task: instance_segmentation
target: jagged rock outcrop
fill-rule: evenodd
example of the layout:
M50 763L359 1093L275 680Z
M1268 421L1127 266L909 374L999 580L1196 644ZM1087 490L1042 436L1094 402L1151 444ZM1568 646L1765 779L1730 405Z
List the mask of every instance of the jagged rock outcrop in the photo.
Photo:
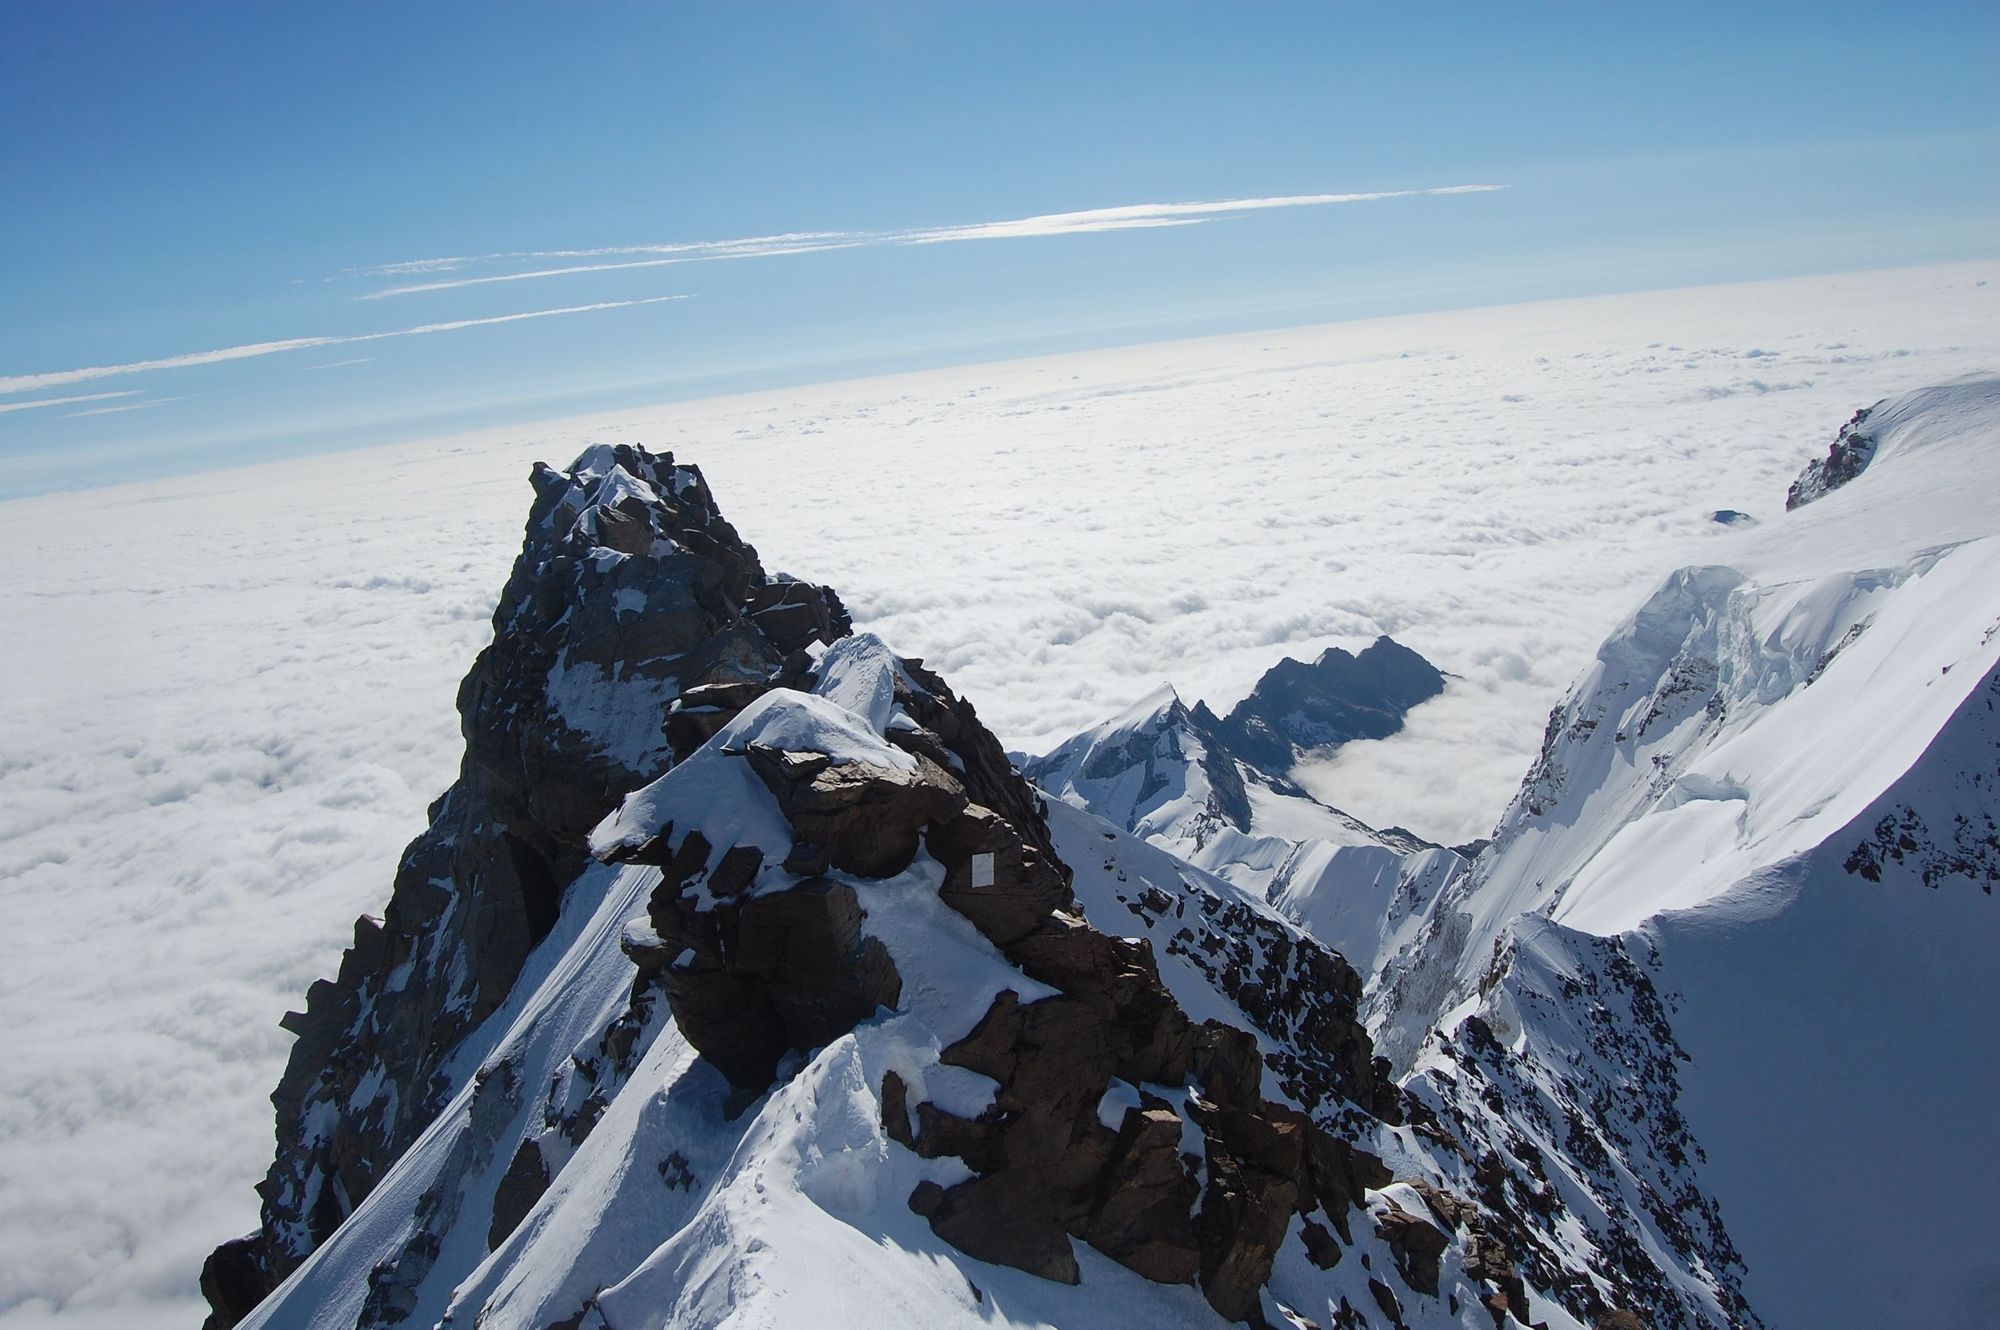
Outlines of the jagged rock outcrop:
M1875 455L1880 440L1870 425L1871 417L1884 403L1878 402L1874 406L1861 409L1841 428L1826 457L1810 462L1788 489L1785 507L1789 511L1799 508L1852 481L1866 468Z
M1189 1017L1162 980L1149 942L1118 939L1085 923L1035 797L970 711L938 679L865 637L842 642L816 666L813 696L778 690L751 704L666 782L635 794L595 840L607 861L660 866L648 913L654 937L626 943L644 975L659 975L680 1031L744 1093L763 1091L788 1053L808 1053L899 998L902 983L883 944L864 935L854 880L896 878L922 853L938 865L938 894L1047 997L1002 989L976 1024L939 1053L939 1063L989 1077L998 1087L986 1109L970 1119L910 1096L899 1073L885 1074L880 1087L885 1133L925 1158L958 1157L974 1175L949 1187L925 1181L909 1197L937 1235L969 1255L1070 1284L1079 1277L1072 1236L1155 1281L1196 1282L1225 1318L1250 1319L1294 1214L1348 1233L1347 1210L1390 1175L1373 1156L1332 1135L1301 1110L1263 1097L1265 1059L1253 1033ZM1279 1026L1294 950L1306 961L1305 996L1287 1015L1308 1024L1283 1070L1287 1092L1303 1103L1374 1106L1394 1121L1400 1109L1354 1019L1359 980L1332 956L1294 945L1274 924L1246 913L1216 975ZM742 784L745 771L768 793L780 820L726 847L657 823L669 786ZM1251 973L1254 942L1262 940L1266 974ZM880 725L880 739L853 722L858 714Z
M1425 1043L1409 1088L1397 1086L1360 1019L1362 975L1251 892L1029 787L969 705L930 671L849 628L833 593L764 575L688 469L634 450L592 450L565 478L540 470L527 547L463 697L467 769L412 852L383 921L362 921L340 978L316 988L292 1070L291 1134L266 1192L268 1228L217 1253L203 1279L224 1325L310 1247L311 1255L251 1325L561 1325L806 1322L821 1312L830 1268L896 1305L886 1322L975 1328L1001 1303L1046 1320L1086 1305L1165 1323L1464 1325L1464 1314L1522 1325L1559 1304L1578 1323L1642 1305L1660 1326L1753 1325L1712 1199L1676 1157L1696 1150L1680 1118L1669 1006L1621 945L1584 948L1555 931L1526 961L1495 954L1491 995L1528 1033L1471 1016ZM1198 772L1222 722L1174 703L1163 726L1127 726L1119 771ZM1455 856L1367 831L1338 852L1436 862L1430 879L1369 870L1433 896ZM1232 799L1290 797L1228 756L1210 846L1255 844L1226 814ZM1701 710L1699 678L1658 698L1667 725ZM1295 843L1278 859L1290 882L1310 870Z
M656 777L675 760L668 732L682 694L708 706L801 674L806 644L844 636L849 617L832 591L765 573L754 551L722 517L698 469L632 447L592 447L564 474L538 464L525 542L494 613L494 639L476 661L458 693L467 752L458 782L430 809L430 827L406 850L383 918L361 918L336 978L313 984L303 1011L284 1020L298 1038L276 1093L278 1150L260 1191L264 1202L260 1232L220 1248L203 1272L212 1330L231 1325L345 1220L451 1093L444 1065L507 996L528 954L567 908L563 893L587 865L586 834L626 793Z
M1149 941L1120 939L1085 922L1039 800L977 717L934 673L849 630L837 596L806 583L766 577L691 468L624 448L591 450L566 476L538 467L527 541L495 615L495 637L460 689L468 752L463 773L405 859L384 918L362 920L338 978L315 985L280 1094L280 1157L265 1185L265 1229L218 1251L204 1276L218 1326L231 1324L336 1230L455 1092L464 1106L401 1240L369 1266L357 1325L400 1326L434 1306L457 1225L478 1224L486 1249L508 1245L545 1201L667 1022L733 1085L732 1112L747 1111L807 1057L905 1001L903 973L871 921L872 883L920 877L1018 976L938 1059L998 1086L987 1107L967 1117L883 1075L883 1129L919 1158L961 1160L971 1177L916 1186L909 1199L941 1238L971 1255L1073 1282L1075 1237L1153 1281L1196 1284L1225 1317L1250 1320L1295 1217L1305 1217L1329 1266L1355 1231L1347 1215L1389 1172L1328 1123L1399 1121L1401 1106L1355 1017L1359 981L1334 956L1219 898L1169 942L1186 964L1248 1012L1261 1034L1190 1017L1163 980ZM527 955L570 911L596 908L569 895L633 870L654 874L644 910L617 938L632 967L623 1006L551 1076L481 1025L508 1000ZM672 1188L701 1185L686 1155L676 1152L657 1171ZM801 648L814 640L839 644L816 659Z
M1382 739L1399 731L1409 709L1443 692L1444 676L1419 654L1384 635L1356 655L1331 647L1310 664L1285 658L1268 670L1249 694L1217 724L1228 749L1240 759L1269 773L1284 774L1299 755L1360 739Z

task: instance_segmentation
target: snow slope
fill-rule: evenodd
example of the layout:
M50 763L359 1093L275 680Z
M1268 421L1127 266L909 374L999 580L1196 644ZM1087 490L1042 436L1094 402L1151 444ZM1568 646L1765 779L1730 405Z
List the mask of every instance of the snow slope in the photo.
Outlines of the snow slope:
M1865 472L1786 516L1716 544L1717 561L1678 571L1607 641L1569 699L1551 716L1543 752L1480 862L1438 896L1421 928L1385 965L1369 1000L1379 1043L1399 1065L1436 1070L1441 1030L1460 1041L1473 1011L1504 1040L1533 1042L1550 1015L1536 1008L1529 953L1574 955L1602 943L1647 956L1648 984L1666 995L1655 1042L1686 1058L1666 1095L1708 1160L1702 1172L1742 1253L1749 1301L1771 1325L1988 1324L1999 1267L1990 1247L1994 1157L1981 1143L2000 1099L2000 1042L1990 1018L2000 991L1996 801L2000 772L2000 379L1976 376L1880 403L1868 418L1878 446ZM1909 1198L1885 1214L1878 1198Z

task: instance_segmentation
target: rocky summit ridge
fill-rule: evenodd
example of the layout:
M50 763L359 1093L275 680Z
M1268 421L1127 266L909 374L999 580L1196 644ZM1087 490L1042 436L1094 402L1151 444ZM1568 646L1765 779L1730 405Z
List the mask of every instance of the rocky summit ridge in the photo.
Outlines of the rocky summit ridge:
M765 572L690 465L625 446L590 449L565 473L538 466L524 547L460 697L466 764L401 864L384 918L362 920L336 978L313 986L276 1104L279 1140L258 1231L218 1249L202 1274L213 1326L566 1326L827 1324L827 1280L860 1281L872 1324L1096 1323L1127 1315L1192 1325L1587 1325L1646 1299L1657 1326L1725 1325L1735 1276L1657 1229L1622 1245L1603 1204L1558 1185L1542 1153L1460 1103L1459 1080L1414 1094L1395 1085L1361 1021L1362 978L1342 957L1239 887L1083 811L1043 799L941 677L852 628L833 591Z
M334 1232L433 1118L455 1088L451 1061L509 994L528 955L557 924L567 891L590 861L587 833L621 795L658 775L705 722L702 700L804 673L806 645L848 633L849 617L832 591L764 572L755 552L723 518L698 469L624 446L588 449L565 474L537 464L524 544L494 612L494 640L476 659L457 696L466 751L458 781L430 808L430 827L405 851L383 916L359 918L336 978L317 982L283 1024L298 1037L276 1092L278 1153L262 1185L262 1229L217 1251L202 1274L216 1326L241 1315Z
M1674 571L1609 638L1567 699L1491 842L1456 851L1352 820L1292 783L1288 765L1341 722L1398 723L1437 671L1391 643L1272 672L1241 724L1162 692L1029 765L1031 785L946 680L853 626L832 590L765 571L692 468L636 448L591 448L564 473L539 466L522 552L460 695L466 762L400 865L389 904L286 1022L299 1038L275 1097L278 1143L258 1230L218 1249L202 1273L211 1324L296 1330L1109 1325L1717 1330L1765 1326L1984 1323L1993 1268L1984 1220L2000 1176L1980 1141L2000 1088L1993 1044L2000 767L2000 380L1988 375L1888 399L1856 417L1774 520L1713 531L1708 561Z

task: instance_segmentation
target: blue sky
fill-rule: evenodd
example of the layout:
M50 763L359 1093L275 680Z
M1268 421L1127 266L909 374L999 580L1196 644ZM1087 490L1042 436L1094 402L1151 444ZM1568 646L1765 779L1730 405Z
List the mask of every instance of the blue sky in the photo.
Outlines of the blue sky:
M36 4L13 0L0 18L0 495L168 471L605 406L1027 353L1463 305L1988 256L2000 251L2000 19L1991 4L1867 6L946 4L698 5ZM1285 206L1130 211L1138 206L1280 200Z

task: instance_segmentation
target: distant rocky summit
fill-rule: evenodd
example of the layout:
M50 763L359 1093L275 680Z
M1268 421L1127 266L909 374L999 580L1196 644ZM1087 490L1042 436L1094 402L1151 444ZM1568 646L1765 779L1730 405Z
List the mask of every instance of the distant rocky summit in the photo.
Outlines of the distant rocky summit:
M1363 968L1397 940L1395 925L1407 919L1465 867L1467 855L1431 843L1401 828L1376 828L1317 799L1290 777L1297 758L1359 738L1384 738L1400 729L1409 708L1441 692L1445 676L1421 656L1384 636L1357 655L1330 649L1310 665L1287 658L1266 672L1255 689L1223 718L1198 701L1191 709L1169 687L1023 765L1023 773L1052 797L1084 809L1255 895Z
M1266 672L1250 694L1217 723L1218 732L1234 756L1269 773L1285 773L1302 754L1330 749L1357 739L1385 739L1401 729L1409 709L1443 692L1446 677L1419 654L1383 635L1357 655L1331 647L1310 664L1286 657Z
M1809 463L1787 491L1786 511L1795 510L1852 481L1866 468L1875 455L1878 441L1869 421L1884 403L1877 402L1875 406L1859 410L1841 429L1825 457Z

